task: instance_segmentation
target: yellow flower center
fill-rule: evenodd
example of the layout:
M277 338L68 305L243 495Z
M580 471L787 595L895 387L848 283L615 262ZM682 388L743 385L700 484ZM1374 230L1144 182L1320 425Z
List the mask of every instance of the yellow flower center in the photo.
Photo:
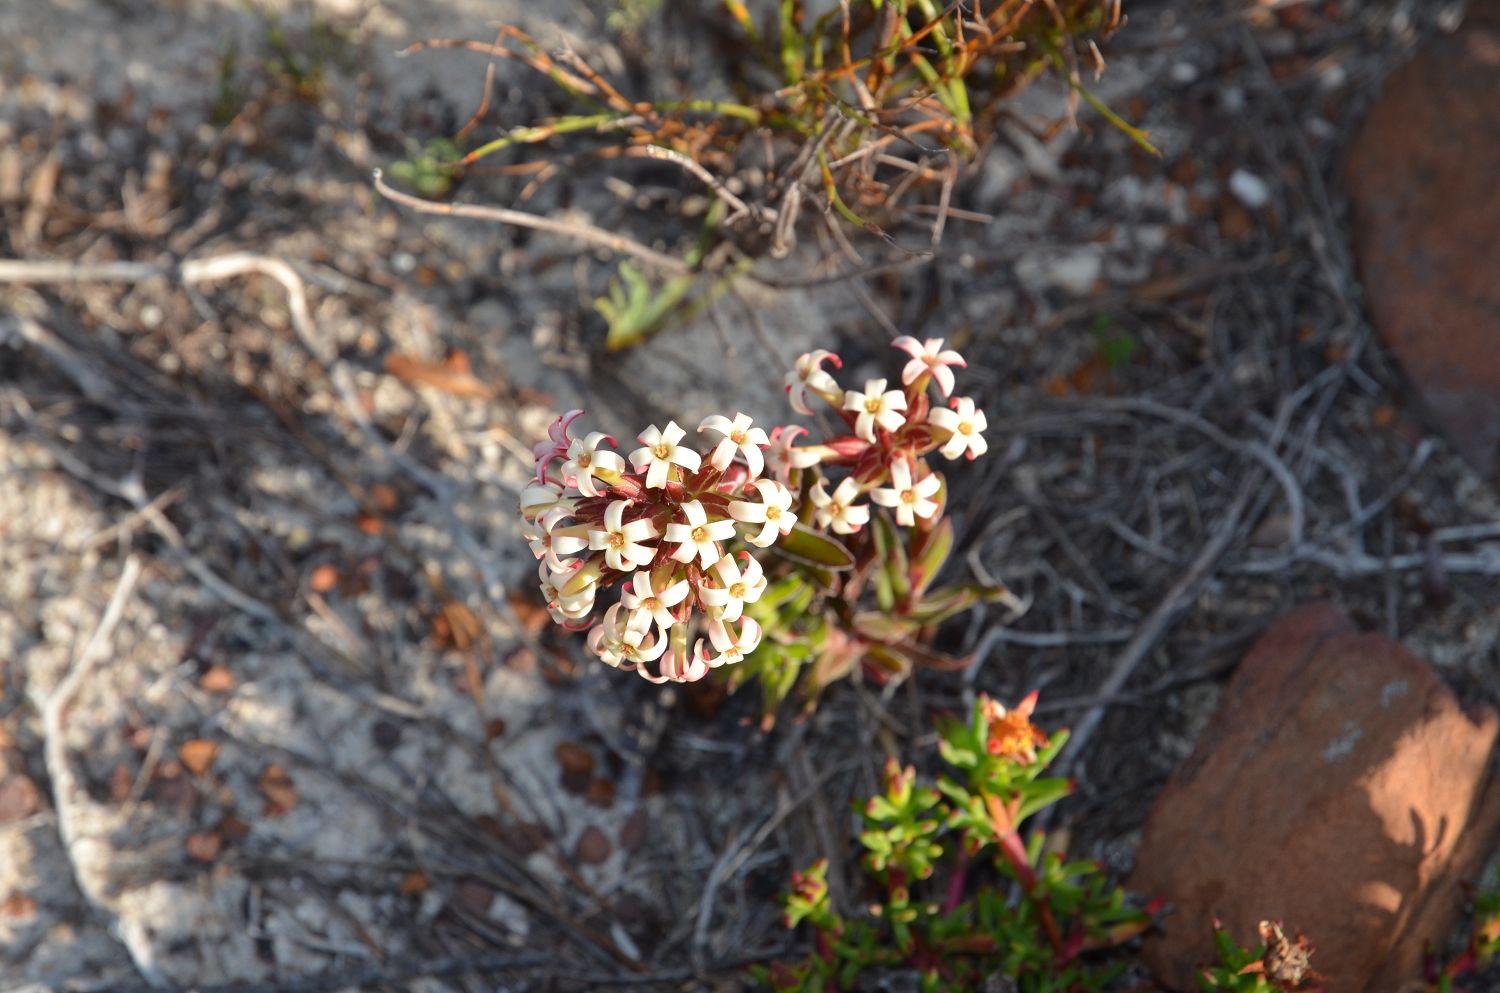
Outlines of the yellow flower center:
M732 598L737 599L743 599L747 592L745 584L741 582L733 584L729 587L729 593Z
M746 440L746 436L745 432L739 431L733 431L729 436L731 441L733 441L737 446L745 444Z
M917 500L917 494L914 489L910 489L901 491L900 498L904 504L914 504Z
M673 446L666 442L662 442L652 447L652 454L657 459L665 461L669 460L672 453Z
M649 612L653 613L657 610L659 603L655 597L650 597L641 600L641 607Z
M586 469L590 467L591 463L591 455L587 452L583 452L576 458L575 462L579 468Z
M882 411L883 401L881 397L877 396L871 396L866 399L864 405L866 411L872 414L876 414Z
M692 540L696 543L704 543L707 539L707 534L706 527L701 525L694 528L691 534Z
M957 433L964 436L969 436L973 434L973 425L968 422L961 422L957 428Z
M766 508L766 519L770 522L778 522L782 514L782 509L773 505Z
M610 548L617 549L622 548L625 544L625 540L623 534L619 532L610 532L607 541Z

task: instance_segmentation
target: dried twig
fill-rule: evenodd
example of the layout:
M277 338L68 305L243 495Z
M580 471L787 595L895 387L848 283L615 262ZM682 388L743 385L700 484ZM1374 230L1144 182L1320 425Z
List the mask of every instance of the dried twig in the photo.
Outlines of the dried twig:
M431 202L396 191L383 181L381 169L373 172L373 186L386 198L422 213L481 219L534 229L577 239L586 243L633 256L665 273L684 276L689 270L685 263L631 239L588 224L560 221L510 209L477 205L440 203Z

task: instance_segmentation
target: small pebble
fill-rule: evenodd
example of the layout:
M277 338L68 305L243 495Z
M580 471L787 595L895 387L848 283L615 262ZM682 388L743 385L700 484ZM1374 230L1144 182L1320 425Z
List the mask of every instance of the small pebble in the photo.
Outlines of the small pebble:
M1250 210L1259 210L1269 202L1270 190L1266 182L1256 175L1243 169L1234 169L1229 178L1229 188L1234 197Z

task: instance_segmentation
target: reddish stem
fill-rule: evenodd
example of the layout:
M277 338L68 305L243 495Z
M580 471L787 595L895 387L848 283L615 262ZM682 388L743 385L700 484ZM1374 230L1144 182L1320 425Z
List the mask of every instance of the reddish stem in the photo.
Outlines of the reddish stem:
M966 848L961 843L957 863L950 878L947 894L943 907L943 913L948 914L954 912L961 901L966 882L966 872L969 855Z

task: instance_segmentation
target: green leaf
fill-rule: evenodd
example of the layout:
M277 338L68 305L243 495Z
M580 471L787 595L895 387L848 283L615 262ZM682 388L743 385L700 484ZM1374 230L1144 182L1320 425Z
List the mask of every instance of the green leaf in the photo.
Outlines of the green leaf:
M853 622L854 630L863 637L889 645L899 643L917 632L920 626L918 623L879 611L862 611L854 615Z
M854 558L845 546L837 540L813 530L798 522L790 533L786 534L771 547L774 552L793 561L806 565L840 571L853 567Z
M935 529L921 536L920 547L918 537L914 534L912 553L919 558L911 571L911 584L918 596L923 594L940 571L950 555L954 539L954 531L951 518L944 517Z
M646 276L629 261L621 261L618 272L620 277L611 280L608 296L594 299L596 309L608 321L609 327L605 345L609 352L635 345L644 337L661 329L692 287L692 276L678 276L668 281L659 292L654 292Z
M905 549L887 515L881 513L875 517L873 532L880 566L876 577L877 599L882 609L889 611L902 602L911 594L908 579L908 563Z

